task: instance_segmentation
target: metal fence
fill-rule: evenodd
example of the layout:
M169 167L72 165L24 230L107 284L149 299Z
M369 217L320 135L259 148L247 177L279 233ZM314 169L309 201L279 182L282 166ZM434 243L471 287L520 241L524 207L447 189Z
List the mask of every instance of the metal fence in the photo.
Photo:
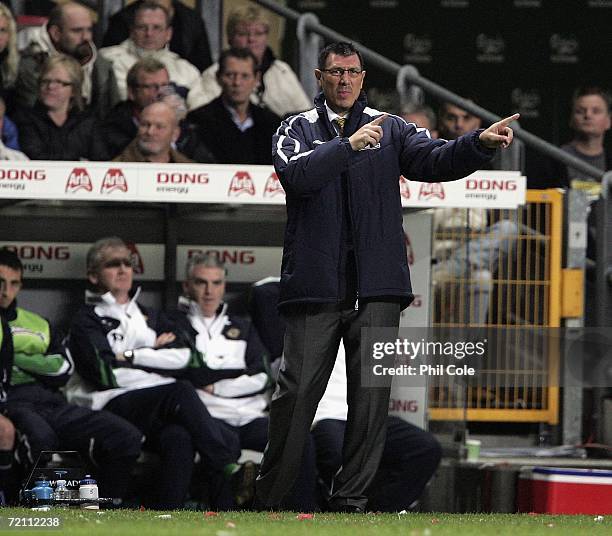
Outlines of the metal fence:
M559 327L561 322L563 206L564 195L558 190L528 191L526 205L516 210L499 210L463 209L465 226L460 228L449 226L453 219L441 218L443 224L434 229L434 250L439 260L433 270L432 315L433 327L469 327L506 328L505 336L497 339L497 343L507 346L473 385L447 376L434 377L430 386L429 406L431 419L507 422L558 422L559 394L559 364L561 351L555 340L525 335L529 330L520 328Z

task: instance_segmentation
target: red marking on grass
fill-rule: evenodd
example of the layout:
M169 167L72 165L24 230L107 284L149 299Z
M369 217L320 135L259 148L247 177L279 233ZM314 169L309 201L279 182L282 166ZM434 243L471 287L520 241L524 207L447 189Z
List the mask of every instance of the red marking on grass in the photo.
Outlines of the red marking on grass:
M313 519L314 517L314 515L313 514L301 513L296 516L296 519L301 520Z

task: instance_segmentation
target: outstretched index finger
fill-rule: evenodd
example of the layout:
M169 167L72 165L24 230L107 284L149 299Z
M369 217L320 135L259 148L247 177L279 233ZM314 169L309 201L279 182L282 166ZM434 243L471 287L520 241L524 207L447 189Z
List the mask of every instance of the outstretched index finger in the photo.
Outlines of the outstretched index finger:
M371 121L370 124L375 126L379 126L387 119L388 115L387 113L382 113L384 114Z
M510 123L516 120L520 117L520 113L517 113L505 118L498 122L498 126L504 127L508 125Z

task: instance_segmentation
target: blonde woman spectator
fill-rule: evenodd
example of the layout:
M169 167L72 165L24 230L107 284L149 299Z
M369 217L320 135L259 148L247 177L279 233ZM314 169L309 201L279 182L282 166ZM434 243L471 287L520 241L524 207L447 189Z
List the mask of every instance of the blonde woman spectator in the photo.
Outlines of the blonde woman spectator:
M71 57L63 55L49 57L42 69L39 84L38 100L33 109L20 109L14 118L19 128L21 146L23 150L32 160L106 160L106 153L94 118L84 111L84 104L81 89L83 81L83 72L78 62Z
M288 64L276 58L268 45L269 23L260 9L254 6L246 6L231 13L228 18L226 28L230 48L248 48L257 59L260 76L260 82L250 98L253 103L267 108L278 116L283 117L289 113L300 112L313 107L313 103L306 95L297 77ZM212 101L221 94L221 87L218 81L217 73L219 66L216 62L204 71L198 83L191 90L188 96L187 103L190 110L200 107Z
M19 62L19 56L16 43L16 26L15 21L10 11L6 5L0 3L0 84L2 95L6 97L9 91L13 89L17 77Z
M1 141L3 145L3 155L6 155L5 150L19 150L16 125L5 115L7 106L11 108L14 95L15 84L17 76L19 64L19 55L17 50L16 37L16 26L15 21L10 11L5 4L0 4L0 96L3 100L2 107L2 115L3 119L1 130Z

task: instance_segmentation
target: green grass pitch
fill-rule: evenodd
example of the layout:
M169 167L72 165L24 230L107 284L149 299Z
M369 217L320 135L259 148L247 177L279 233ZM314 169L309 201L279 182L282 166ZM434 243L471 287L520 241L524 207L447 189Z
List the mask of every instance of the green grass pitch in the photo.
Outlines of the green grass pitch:
M6 508L0 510L0 534L76 535L93 536L97 535L170 536L210 535L217 536L284 536L305 535L354 536L369 534L378 536L395 535L418 536L454 535L560 535L612 535L612 515L601 519L596 516L568 516L532 514L345 514L314 514L310 517L295 513L208 512L182 511L165 512L153 511L121 510L95 512L76 509L52 509L46 512L40 512L27 509ZM24 527L8 527L11 518L32 518L44 517L60 517L61 527L57 529L43 529L31 530Z

